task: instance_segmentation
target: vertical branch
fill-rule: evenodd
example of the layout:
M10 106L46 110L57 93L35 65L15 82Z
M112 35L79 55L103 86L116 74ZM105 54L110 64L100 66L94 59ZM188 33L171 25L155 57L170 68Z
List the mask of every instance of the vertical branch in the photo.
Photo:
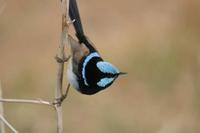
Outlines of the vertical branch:
M61 38L60 42L57 56L62 60L66 59L65 58L65 55L64 50L66 42L68 42L67 40L68 30L68 26L67 22L68 16L68 7L69 3L68 0L61 0L62 20L62 27ZM58 67L57 68L57 79L55 97L58 100L60 100L62 97L63 96L62 91L63 78L64 68L64 62L57 62ZM57 115L57 133L63 133L63 124L62 113L62 109L61 102L57 102L57 104L55 104Z
M0 133L5 133L5 127L3 121L0 121ZM0 115L4 116L3 104L4 103L0 102ZM0 97L2 100L2 93L1 80L0 83Z

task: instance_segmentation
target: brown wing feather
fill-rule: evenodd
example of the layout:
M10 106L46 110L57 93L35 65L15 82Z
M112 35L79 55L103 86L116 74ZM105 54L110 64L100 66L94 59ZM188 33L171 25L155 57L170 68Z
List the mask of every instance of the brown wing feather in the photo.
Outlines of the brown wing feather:
M75 59L78 63L83 57L88 55L89 53L89 49L83 44L78 44L80 43L75 40L70 36L69 37L71 49L72 58L76 58Z
M83 44L81 44L75 40L70 36L69 35L69 39L71 48L72 62L73 72L78 75L78 65L83 57L87 56L89 53L89 49Z

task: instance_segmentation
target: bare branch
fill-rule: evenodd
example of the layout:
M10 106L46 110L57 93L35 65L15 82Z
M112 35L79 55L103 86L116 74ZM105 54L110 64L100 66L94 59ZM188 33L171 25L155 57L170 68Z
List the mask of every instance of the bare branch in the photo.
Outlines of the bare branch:
M6 120L0 113L0 120L6 125L15 133L20 133Z
M37 104L46 105L54 107L54 105L50 102L39 99L40 100L35 100L21 99L0 99L0 102L14 103L18 103L33 104Z
M64 64L64 62L57 62L58 67L57 70L57 76L56 91L55 89L56 93L55 98L57 101L55 105L56 110L57 114L57 133L63 133L63 125L62 112L62 108L61 104L62 102L61 100L63 96L63 92L62 86L63 82ZM62 19L62 27L61 38L60 42L57 56L62 60L64 60L65 56L65 46L68 41L68 28L69 26L67 22L68 20L68 14L69 0L61 0Z
M69 39L68 38L68 30L69 26L75 21L70 21L68 14L69 14L69 0L59 0L61 1L62 19L62 27L61 38L58 50L57 59L62 59L59 61L57 60L57 64L58 66L57 71L56 82L55 97L56 101L51 103L51 102L46 101L42 100L20 99L2 99L4 98L0 97L0 102L13 103L35 104L47 105L53 107L55 110L56 108L57 120L57 133L63 133L63 128L62 109L62 105L61 107L62 102L67 96L67 95L69 88L69 84L65 94L63 96L62 83L63 85L63 80L64 66L65 60L67 60L70 58L66 58L65 55L65 47L66 43L70 43ZM3 113L0 114L0 118L14 133L18 133L8 122L3 116ZM2 133L6 132L2 130L1 133Z

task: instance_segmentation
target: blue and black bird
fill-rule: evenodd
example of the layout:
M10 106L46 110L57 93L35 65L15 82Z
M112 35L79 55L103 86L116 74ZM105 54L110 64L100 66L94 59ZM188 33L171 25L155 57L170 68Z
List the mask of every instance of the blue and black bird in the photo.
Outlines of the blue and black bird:
M69 15L71 20L74 21L73 25L74 25L76 36L79 42L78 42L74 40L70 37L71 45L71 51L72 57L69 65L68 72L68 77L70 84L71 85L77 90L83 94L90 95L94 94L102 90L103 90L111 85L119 75L126 74L124 73L119 71L115 66L110 63L103 60L91 41L85 36L81 22L81 21L77 5L76 0L70 0L69 5Z

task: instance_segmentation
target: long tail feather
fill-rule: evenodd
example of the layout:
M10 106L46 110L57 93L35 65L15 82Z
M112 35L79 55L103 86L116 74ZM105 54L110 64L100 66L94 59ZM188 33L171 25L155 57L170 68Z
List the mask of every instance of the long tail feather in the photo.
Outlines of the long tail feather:
M83 28L81 21L81 19L79 13L78 7L76 1L77 0L70 0L69 7L69 15L71 19L71 20L75 20L75 22L73 23L76 33L76 35L78 39L80 44L83 43L89 48L90 52L95 51L97 50L91 45L91 44L88 40L84 33Z
M85 37L82 24L81 21L81 19L79 13L78 7L76 1L77 0L70 0L69 5L69 15L72 21L75 20L75 22L73 23L76 33L76 35L80 42L85 39Z

